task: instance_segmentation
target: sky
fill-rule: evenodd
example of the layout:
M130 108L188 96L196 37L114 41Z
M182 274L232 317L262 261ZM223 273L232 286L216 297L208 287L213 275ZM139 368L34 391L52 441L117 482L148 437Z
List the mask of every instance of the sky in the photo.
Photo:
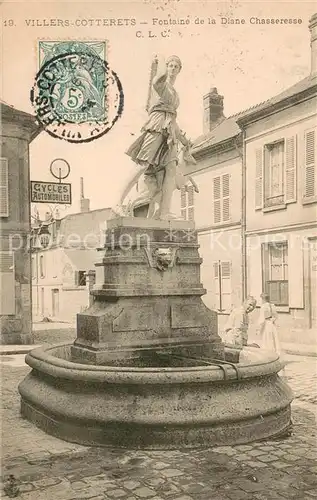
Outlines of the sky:
M118 75L124 92L124 109L121 117L107 134L87 144L72 144L50 136L44 131L34 140L30 147L31 180L53 180L49 172L50 162L56 158L65 158L71 166L71 173L66 182L72 182L73 204L68 211L61 207L61 214L79 211L79 195L80 177L84 178L85 196L91 199L91 209L115 206L127 181L137 168L124 152L137 136L146 118L145 106L147 98L150 67L154 56L158 55L161 62L172 53L181 57L183 67L175 85L180 97L178 123L192 140L203 133L203 112L202 99L211 87L216 87L224 99L224 114L229 116L269 98L308 75L310 71L310 33L308 29L309 18L317 11L316 2L241 2L233 1L229 2L170 0L156 1L141 0L124 2L3 2L1 6L3 23L2 34L2 62L1 99L23 111L34 113L29 95L38 69L38 41L43 40L108 40L107 58L109 65ZM281 25L271 24L250 24L250 17L300 19L302 23ZM110 19L135 19L135 26L103 26ZM222 23L220 18L245 20L245 24ZM180 19L189 19L189 25L163 23ZM208 18L215 19L216 24L209 24ZM43 27L44 21L53 25ZM71 24L67 28L66 19ZM47 209L44 205L38 208Z

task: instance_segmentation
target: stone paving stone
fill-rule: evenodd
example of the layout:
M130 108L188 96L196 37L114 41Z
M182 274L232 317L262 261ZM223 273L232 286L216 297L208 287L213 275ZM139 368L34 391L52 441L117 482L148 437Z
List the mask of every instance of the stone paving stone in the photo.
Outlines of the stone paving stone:
M197 493L204 491L205 491L206 487L204 484L200 483L191 483L193 484L182 485L182 487L186 493L194 494Z
M107 490L106 492L107 496L113 499L122 498L127 496L127 492L125 490L121 489L114 489L116 490L109 491Z
M24 483L20 485L19 484L19 489L20 493L22 493L32 491L35 489L34 485L30 483Z
M250 445L239 445L234 447L235 450L244 451L248 451L252 450L252 446Z
M263 485L258 482L252 481L248 479L244 478L238 478L235 482L235 486L237 486L242 490L248 493L253 492L259 491L263 489Z
M181 471L176 469L163 469L161 472L161 474L169 478L170 478L183 475L185 473Z
M153 490L149 488L145 487L141 487L134 490L133 494L140 498L153 498L156 494L157 493Z
M176 486L172 483L165 483L156 488L156 489L159 494L164 496L167 497L171 497L171 495L181 494L181 490Z
M267 464L259 461L253 460L249 460L245 462L245 463L251 467L259 468L263 468L267 467Z
M284 450L276 449L275 448L273 452L272 450L272 455L278 456L279 457L287 455L288 452Z
M181 495L183 496L178 496L173 499L175 500L193 500L193 497L191 496L185 495Z
M256 500L281 500L285 497L283 497L276 492L267 490L266 489L265 493L255 493L252 497Z
M132 490L141 485L142 484L138 481L128 480L130 481L124 481L123 484L124 487L129 490Z
M262 450L258 449L253 449L251 450L246 454L253 457L256 457L260 455L266 454L266 452Z
M161 497L157 496L153 497L152 496L151 500L165 500ZM135 497L132 497L134 498L130 500L139 500ZM129 500L128 498L127 500Z
M44 488L55 485L61 483L61 479L59 478L44 478L46 479L36 480L38 481L33 481L33 484L35 488Z
M247 454L246 454L240 453L242 454L239 454L235 456L235 460L241 461L248 460L248 458L249 458Z
M83 489L87 487L87 483L86 483L82 481L74 481L76 482L71 482L71 487L75 490L79 490Z
M153 465L153 469L154 468L158 470L165 469L163 468L167 468L171 465L170 464L163 462L157 461L159 462L157 462Z
M230 499L231 500L247 500L248 498L252 498L250 496L246 494L246 492L239 489L239 490L235 488L233 489L232 487L231 491L227 491L226 494Z
M283 469L289 467L291 467L291 464L287 463L280 462L276 461L277 462L271 462L271 465L278 469Z
M260 448L259 449L263 450L267 452L267 451L271 451L275 450L275 447L267 445L262 445L258 447Z
M261 455L257 457L258 459L259 460L266 463L275 461L276 459L276 457L271 455Z
M156 478L148 478L144 480L148 485L153 486L153 487L158 486L164 483L165 483L166 479L164 478L158 477Z

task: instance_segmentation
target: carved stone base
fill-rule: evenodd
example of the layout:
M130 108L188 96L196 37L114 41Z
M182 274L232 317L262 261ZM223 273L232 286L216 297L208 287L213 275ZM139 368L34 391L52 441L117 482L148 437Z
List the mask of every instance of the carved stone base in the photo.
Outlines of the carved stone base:
M153 349L175 349L180 345L187 346L189 355L198 354L205 357L223 358L223 346L217 332L217 313L208 309L200 297L206 292L200 282L200 266L202 261L198 252L197 234L192 224L185 221L168 222L134 218L122 218L109 221L104 248L100 249L101 259L97 266L101 283L91 291L95 298L93 305L86 311L77 315L77 338L71 351L73 359L82 363L99 364L146 355ZM208 343L214 347L203 348L203 343Z

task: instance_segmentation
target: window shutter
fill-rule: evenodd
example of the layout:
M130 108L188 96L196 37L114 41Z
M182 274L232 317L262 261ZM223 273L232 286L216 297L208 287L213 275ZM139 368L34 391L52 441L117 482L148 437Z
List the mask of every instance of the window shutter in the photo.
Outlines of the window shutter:
M248 295L253 295L258 301L259 297L262 292L262 282L261 259L261 248L257 240L251 238L247 240L247 253L248 257L247 262L247 291Z
M194 188L192 185L188 187L188 205L189 207L194 206Z
M263 150L264 149L260 148L256 150L255 155L255 209L262 209L263 205Z
M213 266L214 272L214 277L215 279L219 279L219 264L218 262L214 262Z
M0 252L0 279L1 283L0 292L0 315L14 315L16 311L15 310L15 279L14 258L14 254L7 252Z
M230 261L222 261L221 264L221 274L223 279L230 278L231 276L231 265Z
M8 182L8 162L6 158L0 158L0 217L8 217L9 215L9 204L8 193L9 189Z
M296 140L296 136L286 138L285 146L286 144L285 165L285 203L296 202L297 198L297 175Z
M304 199L308 199L316 195L316 180L315 163L316 153L315 134L315 130L312 130L305 133L305 151L304 174Z
M77 270L75 270L74 275L74 282L75 286L79 286L79 271Z
M231 295L232 291L231 280L231 261L222 261L221 264L221 275L222 303L222 309L227 311L231 309L232 304L231 303Z
M181 201L181 215L186 221L186 190L184 186L183 186L180 191Z
M269 264L270 266L269 259L269 245L266 243L262 243L261 246L261 251L262 271L262 292L268 293L269 291L268 282L270 277L270 273Z
M230 175L225 173L222 177L222 209L223 209L222 213L223 215L222 220L225 222L230 220Z
M220 308L220 296L219 269L219 263L220 262L216 261L213 264L214 286L213 284L213 286L214 302L214 306L218 311Z
M295 236L290 240L290 244L288 246L288 287L289 306L292 308L304 308L304 280L303 257L303 245L304 241L302 236L299 233L296 238Z
M221 177L217 177L213 179L213 187L214 207L214 223L220 223L221 221Z

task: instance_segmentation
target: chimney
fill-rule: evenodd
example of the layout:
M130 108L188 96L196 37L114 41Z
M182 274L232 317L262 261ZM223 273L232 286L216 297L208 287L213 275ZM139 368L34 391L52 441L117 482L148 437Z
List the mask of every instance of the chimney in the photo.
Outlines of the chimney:
M90 200L85 198L84 197L84 184L83 177L81 177L80 180L80 212L82 213L91 211L90 210Z
M317 13L315 13L311 18L309 22L309 28L311 35L311 75L313 76L317 76Z
M225 118L223 111L223 96L218 94L217 88L211 88L208 94L203 97L204 117L203 129L204 133L208 133L210 131L216 126L220 124Z

